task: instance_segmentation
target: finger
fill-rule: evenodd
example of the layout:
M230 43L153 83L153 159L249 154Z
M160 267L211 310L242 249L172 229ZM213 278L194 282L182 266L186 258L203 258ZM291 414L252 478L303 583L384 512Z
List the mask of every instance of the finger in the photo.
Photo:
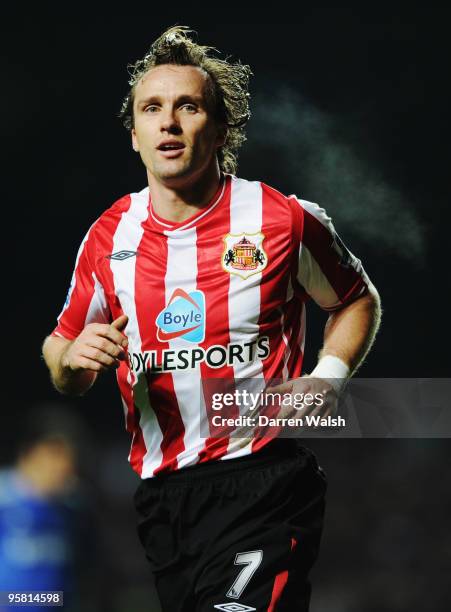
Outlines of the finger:
M106 370L105 366L102 365L96 361L89 359L90 358L81 357L79 360L79 365L81 369L91 371L98 373Z
M277 418L297 418L302 415L300 415L300 411L295 409L292 405L286 405L287 404L280 406L280 407L277 413Z
M92 347L86 345L81 356L87 358L100 364L108 368L115 368L119 366L120 362L116 359L105 353L100 349Z
M330 405L329 401L326 400L322 405L317 405L311 413L310 413L312 417L321 416L325 416L332 411L332 407Z
M91 347L98 349L114 358L121 360L125 360L125 353L123 348L103 337L97 336L93 336L86 339L85 344Z
M123 331L128 323L129 320L127 315L123 314L117 318L111 323L111 327L113 331L117 330L119 333ZM125 348L128 344L128 340L123 333L121 335L121 341L118 343Z
M128 316L126 315L121 315L111 323L111 326L118 330L119 331L123 331L125 328L128 322Z
M304 376L299 378L294 379L267 389L266 392L276 392L281 393L302 392L307 393L312 387L312 381L308 377Z
M318 405L315 409L311 414L312 417L317 417L326 418L329 416L333 416L336 414L338 406L338 399L336 395L332 392L328 392L325 390L323 394L324 401L322 405Z
M291 393L293 385L292 381L287 381L289 382L282 383L279 385L271 386L273 387L268 387L265 391L266 394L271 393Z
M128 345L128 341L126 337L118 330L113 326L114 321L112 324L107 325L101 324L93 329L93 331L96 335L101 336L110 340L119 346L125 347Z

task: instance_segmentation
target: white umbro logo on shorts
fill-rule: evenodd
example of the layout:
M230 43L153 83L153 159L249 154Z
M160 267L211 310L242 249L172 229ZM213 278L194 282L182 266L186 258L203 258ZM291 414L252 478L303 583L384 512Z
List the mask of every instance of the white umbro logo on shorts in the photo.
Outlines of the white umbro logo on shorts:
M246 612L255 611L256 608L241 604L234 602L230 603L227 603L215 605L214 606L215 609L221 610L224 612Z

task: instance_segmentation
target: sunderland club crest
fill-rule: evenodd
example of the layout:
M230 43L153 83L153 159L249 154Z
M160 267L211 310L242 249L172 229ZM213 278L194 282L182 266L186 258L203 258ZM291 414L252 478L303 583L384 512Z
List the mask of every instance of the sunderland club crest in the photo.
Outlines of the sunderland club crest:
M240 234L227 234L224 238L225 248L222 257L222 266L224 270L232 274L236 274L245 280L252 275L260 272L267 266L267 256L263 249L262 244L265 237L261 232L252 234L244 232Z

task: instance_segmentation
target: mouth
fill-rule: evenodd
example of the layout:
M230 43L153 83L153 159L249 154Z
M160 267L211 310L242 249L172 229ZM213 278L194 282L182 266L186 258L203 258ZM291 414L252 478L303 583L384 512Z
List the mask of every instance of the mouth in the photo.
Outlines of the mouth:
M174 158L178 157L182 155L185 148L185 146L182 142L174 140L167 140L169 141L164 141L156 148L164 157L169 158Z

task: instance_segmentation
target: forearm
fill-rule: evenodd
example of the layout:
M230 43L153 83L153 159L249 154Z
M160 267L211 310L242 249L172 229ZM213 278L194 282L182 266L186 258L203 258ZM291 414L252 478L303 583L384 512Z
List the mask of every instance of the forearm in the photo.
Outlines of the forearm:
M325 327L323 348L320 352L320 358L329 355L336 356L350 367L350 375L357 370L365 358L371 347L380 324L381 313L380 298L375 288L371 285L369 291L349 305L331 314Z
M49 370L52 382L57 390L63 394L74 395L82 395L92 386L96 379L98 373L88 370L73 370L65 363L64 356L72 342L66 339L54 336L48 336L44 342L43 347L43 356Z

